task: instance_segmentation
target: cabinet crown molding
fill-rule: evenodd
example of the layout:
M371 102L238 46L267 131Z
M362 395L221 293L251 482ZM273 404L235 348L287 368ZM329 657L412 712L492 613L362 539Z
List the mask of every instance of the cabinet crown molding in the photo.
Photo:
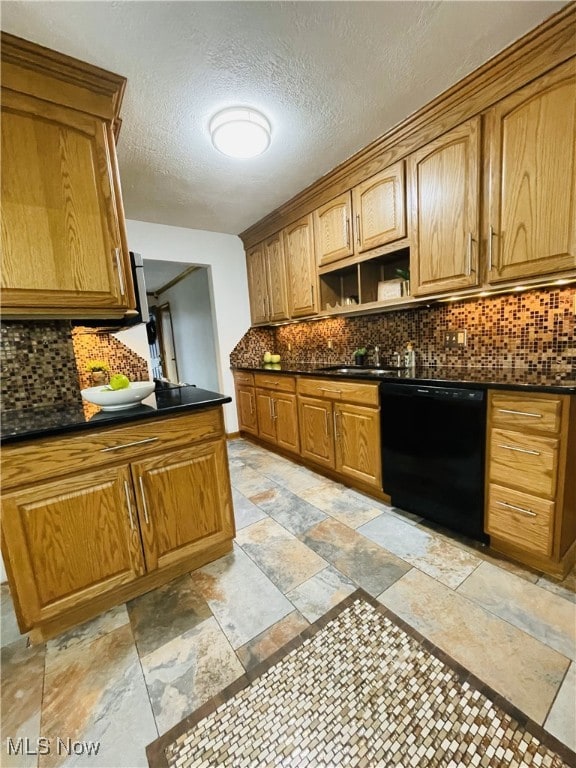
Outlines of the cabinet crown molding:
M551 69L576 56L576 1L570 3L444 92L279 207L239 234L246 249L251 247L397 161L401 159L470 118L480 114L499 101Z
M45 78L48 77L68 87L71 93L89 92L98 98L87 99L84 95L83 104L87 112L106 119L116 119L119 114L126 85L126 78L96 66L2 31L1 39L2 85L55 103L66 103L68 99L62 99L62 92L54 99L51 89L46 89ZM75 106L71 97L69 106Z

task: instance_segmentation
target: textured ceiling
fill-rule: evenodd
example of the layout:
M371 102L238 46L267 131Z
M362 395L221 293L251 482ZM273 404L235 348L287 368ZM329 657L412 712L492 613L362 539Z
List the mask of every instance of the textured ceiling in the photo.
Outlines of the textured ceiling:
M22 2L3 0L1 29L126 76L128 83L121 116L123 120L118 152L126 216L132 219L235 234L244 230L547 18L567 3L514 0L507 2L409 2L152 2L135 0L84 2ZM273 125L273 144L262 157L250 160L230 160L212 148L207 128L210 117L221 108L235 104L251 105L267 113Z

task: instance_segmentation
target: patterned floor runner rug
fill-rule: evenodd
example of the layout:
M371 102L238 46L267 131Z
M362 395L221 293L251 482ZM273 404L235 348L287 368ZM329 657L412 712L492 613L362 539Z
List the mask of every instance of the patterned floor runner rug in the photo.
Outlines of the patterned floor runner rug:
M463 766L503 768L576 766L576 755L363 591L357 591L283 648L146 748L150 768L332 768L403 768L426 767L459 768Z

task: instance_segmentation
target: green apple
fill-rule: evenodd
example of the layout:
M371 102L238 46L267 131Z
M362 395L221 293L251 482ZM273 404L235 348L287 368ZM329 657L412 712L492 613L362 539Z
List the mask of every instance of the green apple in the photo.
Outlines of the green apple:
M279 354L272 354L270 359L270 363L271 362L275 364L280 363L281 357Z
M130 380L126 375L122 374L115 374L110 377L109 385L110 389L114 390L118 390L128 388L130 385Z
M276 370L281 370L281 365L278 363L271 363L270 366L271 369Z
M263 360L265 363L269 363L272 362L272 354L268 351L266 351L263 356Z

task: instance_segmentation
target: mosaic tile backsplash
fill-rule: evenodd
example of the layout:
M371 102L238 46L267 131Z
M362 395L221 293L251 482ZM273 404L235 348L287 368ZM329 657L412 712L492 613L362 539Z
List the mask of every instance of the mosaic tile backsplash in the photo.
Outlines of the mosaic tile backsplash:
M149 379L146 361L134 352L109 334L97 334L72 327L70 321L7 321L2 323L0 330L0 365L1 369L0 390L2 409L6 411L63 404L81 404L80 389L93 385L85 365L89 359L102 359L109 363L112 372L124 372L133 380Z
M414 342L417 364L424 366L490 368L522 368L533 371L556 371L570 373L576 371L576 318L574 313L575 287L539 290L512 294L357 317L340 317L290 324L270 329L250 329L231 354L231 365L260 365L264 351L269 350L281 354L283 363L327 363L353 362L353 351L361 346L376 345L380 346L382 362L388 362L395 351L403 352L408 341ZM446 349L444 345L444 331L466 329L468 342L464 348Z
M55 405L61 403L78 403L80 399L77 370L71 336L71 328L69 321L40 321L28 322L11 321L3 322L0 331L1 398L3 410L21 410L39 405Z
M93 360L102 360L108 363L110 370L109 376L115 373L123 373L132 381L144 381L150 379L146 361L113 336L109 334L97 334L81 328L75 328L72 335L72 339L78 372L78 376L81 389L94 385L87 367L88 361Z

